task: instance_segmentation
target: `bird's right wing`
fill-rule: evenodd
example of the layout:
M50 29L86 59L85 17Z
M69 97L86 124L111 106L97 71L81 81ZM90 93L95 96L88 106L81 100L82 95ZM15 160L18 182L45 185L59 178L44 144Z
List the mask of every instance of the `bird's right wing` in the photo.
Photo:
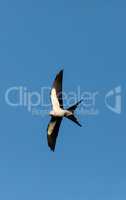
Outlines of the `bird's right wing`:
M54 110L58 110L59 108L63 108L62 92L62 84L63 74L63 70L61 70L56 76L55 81L54 79L53 85L52 87L50 97L51 95L51 101L53 109Z
M62 117L53 117L55 116L52 117L47 129L47 135L48 145L53 152L55 149L56 141L58 134L60 126L62 119Z

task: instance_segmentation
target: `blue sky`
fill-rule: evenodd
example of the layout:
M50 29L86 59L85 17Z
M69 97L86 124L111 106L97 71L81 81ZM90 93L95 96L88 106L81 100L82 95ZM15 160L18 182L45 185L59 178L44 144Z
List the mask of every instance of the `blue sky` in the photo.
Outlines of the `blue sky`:
M16 200L28 199L32 200L36 199L86 200L122 200L126 199L126 160L125 162L126 149L125 118L126 116L124 103L126 94L125 86L126 46L126 28L125 24L126 14L126 2L123 0L80 0L76 1L66 0L43 1L37 0L24 0L20 1L12 0L2 0L0 3L0 94L1 123L0 140L0 199L5 200L11 199ZM49 120L49 116L40 117L34 116L23 107L10 107L5 101L4 96L7 89L14 86L23 86L27 87L29 91L40 91L41 87L51 85L55 75L60 69L60 64L64 64L64 89L66 92L75 91L79 85L82 91L98 91L99 94L96 100L99 113L98 115L91 116L80 115L79 118L84 127L80 128L65 119L62 124L55 153L50 152L47 146L46 135L46 128ZM104 103L104 97L106 93L119 85L122 89L122 110L121 114L116 114L107 108Z

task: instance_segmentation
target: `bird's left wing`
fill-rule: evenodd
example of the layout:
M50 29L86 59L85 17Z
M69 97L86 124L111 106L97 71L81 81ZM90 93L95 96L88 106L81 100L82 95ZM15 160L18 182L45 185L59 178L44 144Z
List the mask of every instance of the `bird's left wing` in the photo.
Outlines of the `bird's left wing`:
M51 99L53 110L58 110L59 108L63 108L62 92L62 84L63 74L63 70L61 70L56 76L55 81L54 79L53 85L52 87L50 97L51 95Z
M47 129L47 135L48 145L53 152L55 149L56 141L58 134L60 126L62 119L62 117L55 117L53 115Z

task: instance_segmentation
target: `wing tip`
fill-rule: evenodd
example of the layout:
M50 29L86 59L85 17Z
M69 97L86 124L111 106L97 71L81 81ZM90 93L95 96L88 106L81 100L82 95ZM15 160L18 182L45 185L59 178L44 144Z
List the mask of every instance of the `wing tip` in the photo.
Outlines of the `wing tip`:
M63 75L64 69L62 68L59 72L58 74L61 75Z
M82 127L83 127L82 124L79 123L79 126Z
M52 152L56 151L54 150L56 149L48 144L49 150Z
M54 152L55 150L55 148L51 148L50 146L50 151Z

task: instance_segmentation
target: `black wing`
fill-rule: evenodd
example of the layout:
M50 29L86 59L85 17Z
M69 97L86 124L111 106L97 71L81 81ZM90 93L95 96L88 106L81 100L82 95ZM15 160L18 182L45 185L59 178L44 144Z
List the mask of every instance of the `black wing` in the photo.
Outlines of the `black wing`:
M56 140L58 135L59 129L62 119L62 117L52 117L47 129L47 135L48 145L53 152L55 150Z
M63 108L62 92L62 86L63 74L63 70L61 70L56 76L55 81L54 79L53 85L51 91L51 100L53 108L53 110L57 109L59 107Z

